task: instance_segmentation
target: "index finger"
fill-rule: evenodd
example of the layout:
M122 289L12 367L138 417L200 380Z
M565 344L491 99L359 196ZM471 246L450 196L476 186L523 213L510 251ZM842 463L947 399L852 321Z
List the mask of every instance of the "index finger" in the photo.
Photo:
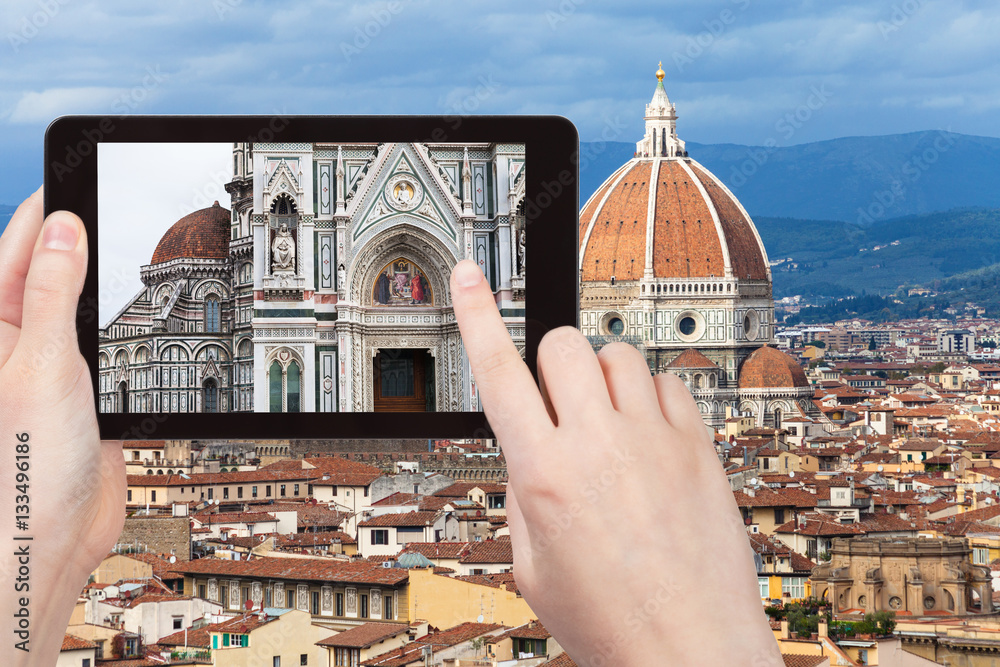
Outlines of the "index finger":
M546 409L539 390L528 368L515 348L500 314L495 300L479 268L471 260L463 260L456 265L451 276L452 301L466 352L482 398L483 406L492 428L504 443L513 444L530 434L537 437L541 429L553 429L554 425Z

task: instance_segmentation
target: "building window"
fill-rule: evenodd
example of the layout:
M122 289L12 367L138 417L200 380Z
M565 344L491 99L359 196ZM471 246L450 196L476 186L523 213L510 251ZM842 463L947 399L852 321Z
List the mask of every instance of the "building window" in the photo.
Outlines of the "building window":
M311 594L311 612L313 615L317 615L320 613L319 609L319 605L320 601L319 592L313 591Z
M988 548L980 547L973 547L973 563L979 565L985 565L989 563L988 552Z
M223 499L228 499L229 497L229 489L228 487L224 487L223 492Z
M335 648L335 667L357 667L360 663L360 649L350 648Z
M299 493L300 489L299 484L294 484L293 488L293 492L294 496L299 496Z
M335 612L336 616L340 617L344 616L344 593L336 593L335 601Z
M274 656L272 662L272 667L281 667L281 657L279 656Z
M360 600L360 617L364 618L368 618L369 614L368 603L368 594L362 594L359 596Z
M282 497L286 497L286 485L281 483L280 488L280 496Z
M206 599L206 588L204 584L199 584L198 587L198 597L202 599Z
M213 499L214 488L209 488L208 491L208 499L211 500Z
M389 543L388 538L388 530L386 529L371 530L371 545L386 545Z
M213 378L205 381L203 392L203 400L204 412L209 413L215 413L219 412L218 397L218 385Z
M774 511L774 521L776 526L780 525L785 523L784 508L779 509L775 508Z
M211 296L206 299L204 309L204 324L206 332L220 332L220 317L219 300L216 296Z
M172 618L172 625L174 630L179 630L183 629L183 616L176 616Z
M284 367L276 360L271 363L268 372L269 400L269 412L301 412L301 371L298 362L293 360Z
M257 498L258 496L258 487L255 485L251 487L251 490L252 498Z
M791 599L801 599L805 597L805 578L801 577L782 577L782 594L788 593Z
M271 486L266 484L265 489L265 494L266 498L271 496Z
M150 492L151 502L156 502L156 492L157 491L153 490Z
M300 654L300 666L304 666L308 665L308 654Z
M383 618L389 620L393 619L393 599L391 593L386 593L383 597Z
M758 577L758 584L761 598L764 599L769 597L769 581L768 577Z
M127 490L127 501L130 502L132 501L132 490Z
M237 498L242 500L243 496L243 488L241 487L237 487Z

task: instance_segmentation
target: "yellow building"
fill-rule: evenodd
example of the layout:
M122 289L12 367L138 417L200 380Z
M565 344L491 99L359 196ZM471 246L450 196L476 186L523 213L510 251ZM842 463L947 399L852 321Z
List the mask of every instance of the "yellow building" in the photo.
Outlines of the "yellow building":
M428 621L431 625L442 628L451 627L483 616L483 622L501 624L507 626L520 626L537 617L523 598L503 584L496 587L441 575L435 574L431 568L409 570L409 608L406 616L411 619L417 618ZM486 581L486 578L471 578L475 581Z
M173 571L184 574L184 594L222 603L225 612L241 612L249 600L257 610L263 607L291 608L310 613L316 623L321 623L329 630L344 630L374 620L409 622L408 570L388 567L365 561L351 561L329 558L269 557L238 561L208 558L177 564Z

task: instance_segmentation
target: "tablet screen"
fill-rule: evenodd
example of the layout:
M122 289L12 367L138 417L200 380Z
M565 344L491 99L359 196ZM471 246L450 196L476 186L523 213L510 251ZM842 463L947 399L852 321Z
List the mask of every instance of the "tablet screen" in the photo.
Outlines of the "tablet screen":
M448 288L450 271L461 258L473 258L486 275L514 343L523 351L525 335L525 144L491 142L431 143L372 141L345 142L127 142L98 144L99 410L104 413L375 412L467 412L481 409L452 308Z

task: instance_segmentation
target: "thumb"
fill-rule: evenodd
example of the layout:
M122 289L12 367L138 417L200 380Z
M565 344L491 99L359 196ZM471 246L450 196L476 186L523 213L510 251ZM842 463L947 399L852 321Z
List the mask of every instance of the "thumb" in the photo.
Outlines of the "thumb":
M76 315L87 267L87 242L84 227L79 217L66 211L57 211L47 217L34 247L25 281L20 341L34 347L56 345L55 350L77 349Z

